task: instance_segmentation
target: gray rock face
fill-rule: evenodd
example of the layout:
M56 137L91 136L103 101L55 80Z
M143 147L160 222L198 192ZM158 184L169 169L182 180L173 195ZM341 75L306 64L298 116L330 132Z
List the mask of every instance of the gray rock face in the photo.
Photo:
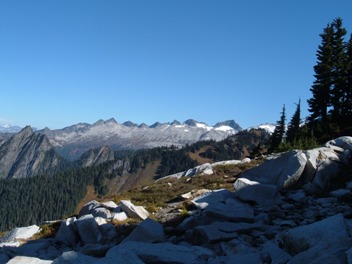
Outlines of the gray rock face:
M27 126L17 134L16 134L0 146L0 178L20 178L31 177L40 174L50 169L52 170L59 165L60 159L46 136L42 134L34 133L31 128Z
M263 205L277 204L281 199L277 188L275 185L265 184L256 184L249 186L241 189L235 192L236 197L238 197L241 201L250 202L255 202L256 204Z
M279 189L284 188L291 188L297 186L297 182L303 171L304 171L307 160L304 154L300 151L291 151L286 153L275 159L265 162L259 166L245 172L241 176L242 178L246 178L252 181L256 181L265 184L271 184L276 185Z
M69 218L61 222L60 227L55 237L58 242L61 243L65 244L72 247L75 247L78 241L77 234L76 236L76 231L74 223L75 223L76 219L74 216L73 218Z
M145 220L134 229L130 235L125 238L122 242L123 243L130 241L144 242L151 243L157 242L161 242L165 240L165 236L164 231L162 225L155 221L149 218L146 218Z
M100 231L99 227L97 223L92 215L85 215L76 220L75 222L75 226L77 230L81 240L83 244L94 244L98 242L99 238L102 238L102 235Z
M114 152L111 148L110 146L104 146L96 149L92 149L83 154L80 158L80 164L82 167L95 166L96 166L104 162L114 160Z

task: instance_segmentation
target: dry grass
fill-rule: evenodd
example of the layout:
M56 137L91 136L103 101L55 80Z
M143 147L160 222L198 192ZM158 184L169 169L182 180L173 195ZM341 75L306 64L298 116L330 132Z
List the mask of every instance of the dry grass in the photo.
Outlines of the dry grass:
M78 214L82 207L87 203L93 200L96 200L97 198L97 196L94 190L94 186L91 186L91 185L87 187L86 195L85 196L80 202L77 206L74 214Z
M216 167L213 175L203 175L190 177L185 177L178 179L165 179L143 187L134 188L126 192L108 197L118 203L122 200L130 200L135 204L145 206L148 211L153 213L162 207L166 206L168 202L176 201L179 196L192 190L207 189L211 189L211 190L224 188L226 189L233 190L233 184L236 179L243 171L255 166L262 161L252 161L251 163L236 165L221 165Z

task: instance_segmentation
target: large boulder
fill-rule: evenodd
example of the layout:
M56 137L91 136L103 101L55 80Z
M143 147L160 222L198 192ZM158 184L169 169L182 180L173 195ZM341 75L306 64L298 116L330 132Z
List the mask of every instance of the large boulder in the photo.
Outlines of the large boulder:
M32 225L32 226L16 228L8 232L2 237L0 239L0 246L4 246L9 245L9 246L17 244L17 241L22 239L26 239L30 238L34 235L40 231L40 227L36 225Z
M141 206L136 206L129 201L127 200L121 200L120 202L120 206L122 210L126 213L128 217L132 218L136 218L144 220L145 219L148 217L149 217L149 213Z
M89 202L82 207L79 213L79 217L83 216L84 215L90 214L92 209L93 209L100 206L100 203L95 200L93 200Z
M100 261L98 258L93 258L95 257L88 256L80 252L70 251L66 252L65 252L60 256L53 261L52 264L88 264L105 263Z
M53 262L50 260L44 260L37 258L33 257L21 256L16 256L7 262L7 264L49 264Z
M234 193L237 198L238 198L242 201L249 202L253 202L260 205L271 205L279 203L281 201L281 197L276 186L275 185L267 184L255 184L242 188Z
M308 158L306 169L304 173L305 180L311 183L308 191L312 193L320 193L328 191L332 181L337 175L340 169L340 158L334 150L330 148L318 148L306 151L307 160Z
M350 136L343 136L336 139L328 141L325 145L328 147L332 145L335 146L337 146L344 149L345 150L350 150L348 151L352 152L352 137Z
M236 199L229 198L224 202L220 202L212 203L204 209L203 214L202 212L204 218L208 218L208 223L212 219L222 221L245 222L254 222L254 210L248 205Z
M162 225L155 221L149 218L147 218L137 226L122 242L123 243L130 241L147 242L152 243L157 242L161 242L165 240L165 236L164 231Z
M169 243L149 243L130 241L114 247L108 252L106 258L110 258L111 255L117 254L117 255L134 253L140 259L144 262L141 263L169 263L188 264L205 263L207 259L208 259L215 254L210 250L205 248L194 246L186 246L176 245Z
M286 188L293 188L298 187L301 183L300 178L305 168L306 163L307 159L305 155L302 151L293 150L283 154L276 158L265 162L258 166L244 172L241 177L264 184L269 184L276 185L279 189Z
M325 219L308 225L302 226L297 227L289 230L283 233L278 236L278 240L282 243L284 249L292 255L296 255L300 253L310 249L323 242L328 244L321 247L328 248L326 247L337 245L341 241L348 241L348 248L352 246L352 241L349 234L344 218L342 214L338 214Z
M92 215L88 214L81 217L75 221L75 226L77 230L83 244L94 244L98 242L98 241L102 236L98 225L96 221Z
M56 235L55 239L60 243L62 243L72 247L75 247L78 241L74 224L77 218L73 217L62 221L60 225L60 227Z

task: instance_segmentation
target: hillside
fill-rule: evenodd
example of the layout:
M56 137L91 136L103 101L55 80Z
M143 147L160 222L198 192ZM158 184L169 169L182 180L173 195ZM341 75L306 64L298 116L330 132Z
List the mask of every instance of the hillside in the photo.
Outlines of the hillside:
M318 148L304 151L296 150L265 157L267 161L249 160L221 162L212 166L213 172L208 175L203 171L176 179L166 178L147 186L136 188L118 195L106 197L100 201L90 201L82 207L78 214L56 223L44 225L40 233L37 226L15 229L5 234L0 240L0 258L4 261L38 261L35 263L114 263L117 259L125 263L333 263L350 263L352 247L351 217L352 178L351 137L344 137L330 141Z

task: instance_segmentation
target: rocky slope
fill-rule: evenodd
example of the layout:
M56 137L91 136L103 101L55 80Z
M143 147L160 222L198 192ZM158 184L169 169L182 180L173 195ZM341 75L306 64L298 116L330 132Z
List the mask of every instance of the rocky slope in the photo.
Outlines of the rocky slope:
M50 169L52 171L60 165L61 160L45 135L34 133L31 127L27 126L18 133L13 136L0 146L0 178L20 178L29 177L46 172Z
M114 151L108 146L102 146L102 147L95 149L91 149L89 150L80 157L79 162L80 167L96 166L100 164L105 162L114 160Z
M158 211L153 217L159 221L152 220L150 215L142 206L136 206L129 201L121 200L117 204L111 201L102 203L93 201L84 206L77 217L68 218L62 221L54 238L31 241L19 247L11 247L7 245L16 243L16 234L21 235L18 230L10 232L1 239L0 263L27 263L31 261L35 263L113 263L117 261L124 263L352 263L352 184L351 165L352 137L344 137L327 143L324 147L303 152L291 152L274 157L255 168L247 171L234 184L235 190L197 190L181 195L178 203L174 201ZM196 172L183 177L193 177L205 170L192 170ZM139 224L127 223L133 218L143 221ZM176 216L185 218L182 222L174 221ZM170 192L174 186L169 182ZM182 213L188 207L187 214ZM261 172L269 174L262 176Z
M213 127L209 126L204 123L193 120L188 120L183 123L176 121L169 123L156 123L150 126L144 124L138 125L131 122L126 122L122 124L117 123L113 118L106 121L100 120L92 125L84 123L77 124L66 128L55 130L51 130L47 128L38 132L47 135L50 141L64 157L71 159L77 158L83 153L90 149L108 145L115 149L133 149L150 148L162 146L182 146L196 142L200 140L206 140L210 139L218 141L243 129L234 121L227 121L217 124Z

